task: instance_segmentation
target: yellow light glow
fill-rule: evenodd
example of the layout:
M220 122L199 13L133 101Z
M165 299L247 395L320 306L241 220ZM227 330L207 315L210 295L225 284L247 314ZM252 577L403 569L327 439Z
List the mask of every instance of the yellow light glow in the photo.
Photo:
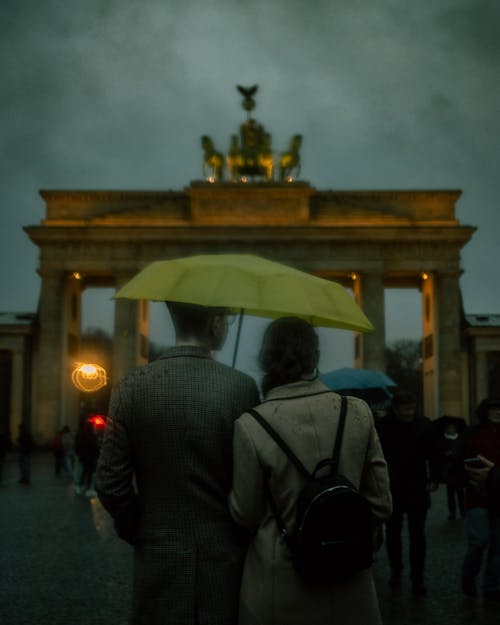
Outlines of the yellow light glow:
M207 176L207 181L212 184L215 183L215 177L213 176L209 176L208 178Z
M290 183L294 182L294 178L292 176L288 176L286 180L287 180L288 183Z
M358 279L358 275L354 272L353 271L350 275L351 280L356 281Z
M76 388L84 392L94 392L105 386L107 383L107 377L106 370L99 365L88 363L77 363L72 373L72 381Z
M72 275L73 278L77 280L81 280L82 279L82 275L78 272L74 272Z
M429 276L426 272L422 272L421 274L421 278L424 282L425 281L429 278Z

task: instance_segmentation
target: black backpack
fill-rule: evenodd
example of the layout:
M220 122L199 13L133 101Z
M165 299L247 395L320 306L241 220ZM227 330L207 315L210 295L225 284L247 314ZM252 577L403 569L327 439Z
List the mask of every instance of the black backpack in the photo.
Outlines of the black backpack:
M298 575L303 581L315 585L343 580L356 573L371 566L373 562L373 518L370 504L357 490L346 477L338 474L338 464L347 408L347 400L343 396L338 429L332 458L324 459L318 463L311 475L281 437L257 411L252 409L248 411L272 437L278 445L284 451L306 480L297 500L295 525L291 533L287 531L269 489L268 496L271 509L275 517L281 534L291 553L293 564ZM328 475L317 478L317 474L328 465L331 469Z

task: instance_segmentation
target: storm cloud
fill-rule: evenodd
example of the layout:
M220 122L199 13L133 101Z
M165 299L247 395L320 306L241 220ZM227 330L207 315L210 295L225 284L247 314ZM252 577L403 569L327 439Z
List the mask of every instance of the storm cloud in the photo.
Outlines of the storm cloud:
M296 131L304 134L302 178L321 189L463 189L456 211L461 222L479 227L463 254L462 288L466 312L500 312L498 237L500 233L498 178L500 134L500 4L486 0L424 0L418 4L399 0L245 0L179 0L85 0L5 0L0 4L1 152L0 310L36 310L38 296L37 251L21 229L23 225L40 223L45 209L37 191L42 188L181 189L201 176L200 134L210 134L219 150L225 150L243 115L235 84L259 84L255 115L272 134L275 150L282 150Z

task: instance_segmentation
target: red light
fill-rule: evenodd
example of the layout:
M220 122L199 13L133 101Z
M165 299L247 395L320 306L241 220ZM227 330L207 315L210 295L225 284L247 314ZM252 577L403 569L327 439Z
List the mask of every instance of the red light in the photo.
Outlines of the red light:
M103 415L96 414L94 415L93 415L88 418L88 422L92 423L96 428L101 428L105 427L106 423L106 417Z

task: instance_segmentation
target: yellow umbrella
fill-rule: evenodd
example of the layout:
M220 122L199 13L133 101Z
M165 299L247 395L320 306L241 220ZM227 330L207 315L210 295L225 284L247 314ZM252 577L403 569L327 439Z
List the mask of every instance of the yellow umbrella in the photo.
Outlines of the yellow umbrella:
M368 332L373 331L373 326L347 291L339 284L257 256L245 254L215 254L194 256L153 262L142 270L116 293L115 298L142 299L157 301L174 301L209 306L220 306L258 316L273 318L292 316L303 318L313 325Z

